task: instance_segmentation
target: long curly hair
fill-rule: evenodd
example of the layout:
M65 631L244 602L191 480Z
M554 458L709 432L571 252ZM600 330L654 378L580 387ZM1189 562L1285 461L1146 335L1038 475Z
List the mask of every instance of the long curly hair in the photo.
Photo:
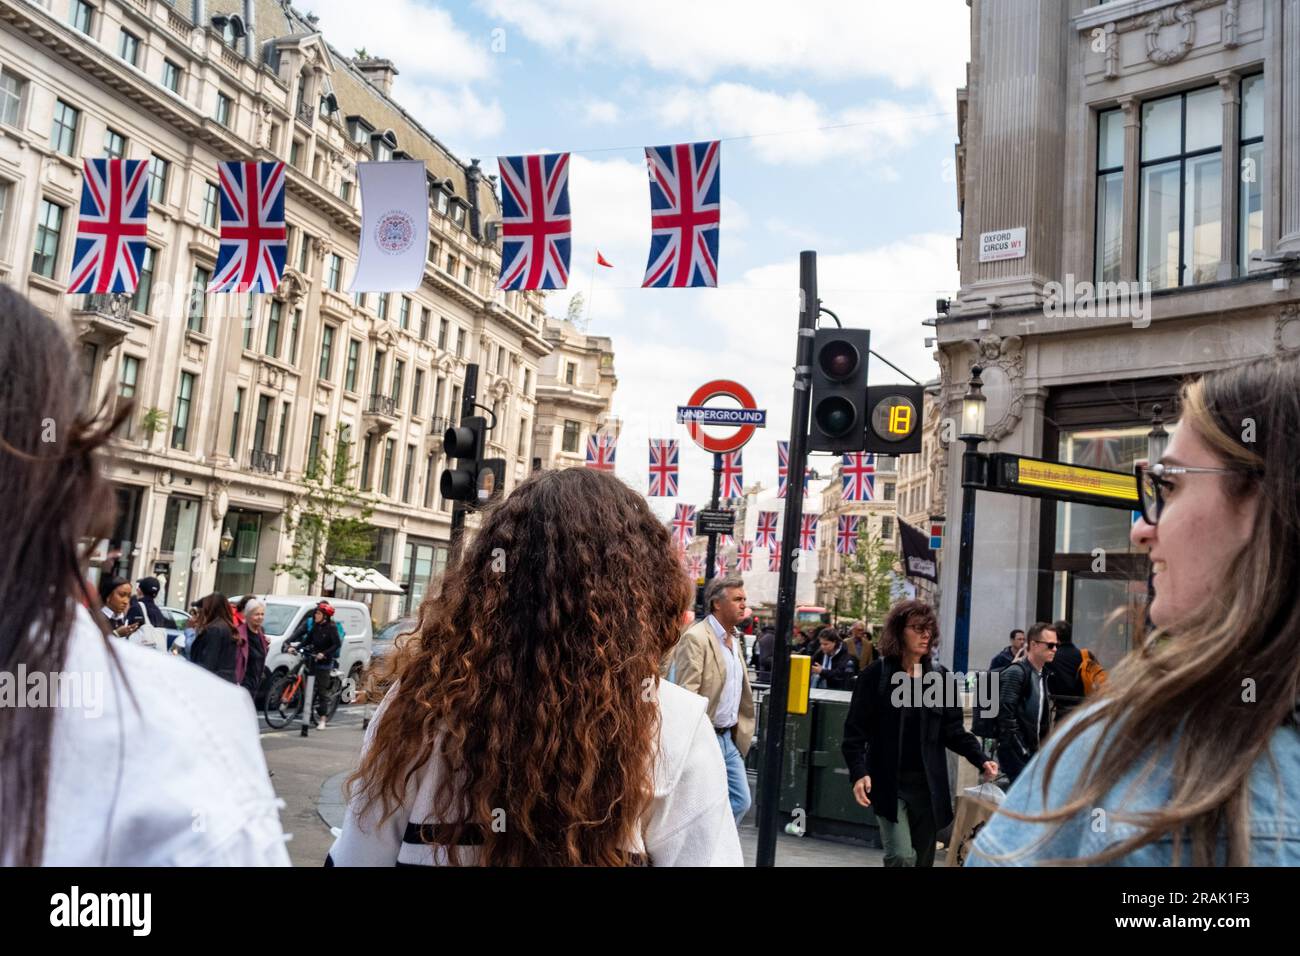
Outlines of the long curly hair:
M451 865L460 865L458 846L478 842L477 862L483 865L627 865L653 794L653 763L658 743L659 716L656 694L660 662L677 641L691 590L666 528L640 496L611 475L579 468L536 474L487 512L460 560L448 571L439 593L424 598L416 633L397 649L391 675L396 681L367 752L347 788L363 815L378 803L386 820L400 809L408 784L431 760L443 764L431 822L441 823ZM505 829L492 826L504 810Z

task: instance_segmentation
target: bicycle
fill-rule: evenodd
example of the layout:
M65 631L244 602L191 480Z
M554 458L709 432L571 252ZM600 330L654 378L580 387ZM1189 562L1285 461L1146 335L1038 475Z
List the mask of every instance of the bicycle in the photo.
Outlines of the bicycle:
M290 670L273 678L267 690L264 708L264 717L269 727L280 730L302 716L307 688L307 662L299 645L286 645L285 651L298 657L298 661ZM335 660L331 673L326 719L332 719L345 689Z

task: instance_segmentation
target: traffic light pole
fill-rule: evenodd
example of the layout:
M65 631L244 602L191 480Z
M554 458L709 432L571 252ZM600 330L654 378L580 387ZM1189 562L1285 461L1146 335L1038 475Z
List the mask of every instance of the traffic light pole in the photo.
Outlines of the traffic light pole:
M789 640L794 624L797 576L794 562L804 498L803 477L806 466L813 341L820 304L817 294L816 252L803 250L800 255L800 302L786 490L787 494L778 585L778 608L767 719L762 731L763 761L759 783L757 867L774 867L778 828L779 798L789 681L790 655Z
M717 533L709 533L704 574L705 587L697 592L696 603L696 618L701 619L708 614L708 609L704 607L703 593L707 587L709 580L713 577L717 550ZM715 453L714 458L712 492L710 506L710 510L718 510L720 503L722 456Z
M455 501L452 508L448 564L453 565L458 560L461 552L465 519L469 509L463 501ZM461 407L458 412L458 424L475 413L477 382L479 368L477 364L469 364L466 368Z

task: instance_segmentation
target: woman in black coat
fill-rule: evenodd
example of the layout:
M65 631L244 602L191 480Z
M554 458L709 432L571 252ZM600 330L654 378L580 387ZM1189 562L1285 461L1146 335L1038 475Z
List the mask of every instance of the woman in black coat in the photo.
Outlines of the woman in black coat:
M925 867L933 865L937 832L952 823L953 815L945 749L952 750L983 771L989 780L998 774L997 764L987 759L977 738L964 728L962 710L942 666L931 661L930 653L937 640L937 620L932 609L922 601L904 600L890 610L879 645L880 658L869 665L856 682L845 725L842 746L857 803L874 808L885 852L884 866ZM941 706L923 706L923 695L936 680L941 680L944 693Z
M191 655L191 660L224 679L235 684L239 651L239 640L234 623L232 609L224 594L214 592L199 601L195 624L195 643Z

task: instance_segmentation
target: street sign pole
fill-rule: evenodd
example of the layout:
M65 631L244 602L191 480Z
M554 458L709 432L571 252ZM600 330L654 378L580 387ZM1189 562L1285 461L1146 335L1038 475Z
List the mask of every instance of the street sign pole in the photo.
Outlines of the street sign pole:
M766 725L762 728L763 762L759 785L757 867L774 867L778 824L779 785L781 777L789 679L789 637L793 630L797 576L794 562L803 505L803 476L806 468L808 419L814 332L820 309L817 293L816 252L803 250L800 255L800 300L786 490L787 494L778 585L778 610Z
M462 542L465 518L469 509L463 501L455 501L453 505L451 520L448 565L453 565L458 561L462 547ZM466 369L461 407L458 411L458 424L475 413L478 368L478 364L468 364Z
M710 510L716 511L720 505L721 476L722 468L722 455L714 454L713 478ZM705 589L713 575L717 550L717 532L709 532L704 575ZM697 618L702 618L708 615L708 608L704 607L703 588L697 595L697 605L696 614Z

